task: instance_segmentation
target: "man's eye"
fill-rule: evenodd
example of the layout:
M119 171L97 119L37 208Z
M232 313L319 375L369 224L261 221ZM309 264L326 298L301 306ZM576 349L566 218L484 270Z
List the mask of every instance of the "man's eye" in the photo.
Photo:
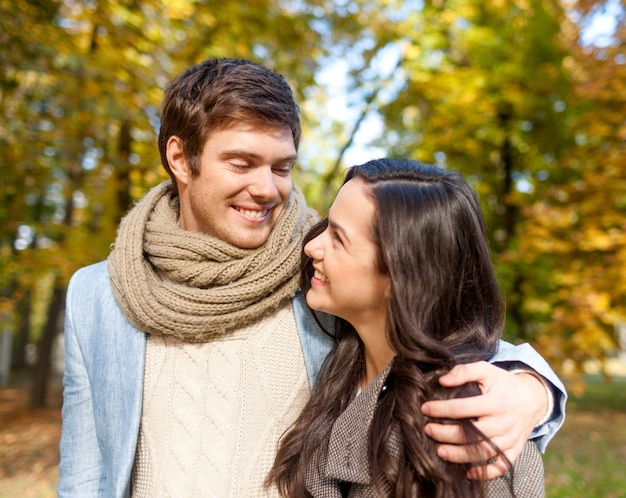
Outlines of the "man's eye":
M284 176L290 175L292 170L292 165L288 164L289 165L276 166L273 168L273 172L279 175Z
M232 167L236 168L234 169L245 170L250 168L250 165L246 163L230 163Z

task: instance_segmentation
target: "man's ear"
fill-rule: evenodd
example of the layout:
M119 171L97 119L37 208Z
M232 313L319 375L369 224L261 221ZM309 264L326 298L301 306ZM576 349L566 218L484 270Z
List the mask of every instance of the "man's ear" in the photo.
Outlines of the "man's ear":
M181 138L177 136L171 136L168 140L166 147L166 156L169 166L179 185L188 185L191 173L183 148L183 142Z

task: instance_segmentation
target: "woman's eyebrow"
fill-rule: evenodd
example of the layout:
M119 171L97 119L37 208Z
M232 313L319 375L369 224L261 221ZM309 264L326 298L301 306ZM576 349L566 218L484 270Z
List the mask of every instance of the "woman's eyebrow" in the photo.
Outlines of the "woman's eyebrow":
M343 237L347 240L347 242L351 243L350 239L347 235L346 230L339 224L329 218L328 222L330 227L334 230L341 233Z

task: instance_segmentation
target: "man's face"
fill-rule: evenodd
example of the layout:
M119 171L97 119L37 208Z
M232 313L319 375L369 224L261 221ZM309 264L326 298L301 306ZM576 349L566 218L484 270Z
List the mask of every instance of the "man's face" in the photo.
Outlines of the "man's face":
M182 158L184 175L177 175L180 197L180 227L187 230L209 234L238 247L249 249L260 247L267 240L272 229L283 212L292 188L291 171L297 155L291 131L287 128L260 128L250 124L238 124L211 133L204 146L200 159L200 170L198 176L192 176L186 159Z

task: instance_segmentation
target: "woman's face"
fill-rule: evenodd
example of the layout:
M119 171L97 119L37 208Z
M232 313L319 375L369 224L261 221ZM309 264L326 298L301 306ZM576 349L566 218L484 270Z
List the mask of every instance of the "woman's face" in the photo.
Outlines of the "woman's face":
M376 265L378 248L372 239L372 223L376 208L366 183L358 177L342 185L329 211L328 226L324 232L306 244L304 251L313 261L315 272L311 280L311 288L306 296L307 303L314 309L338 316L350 322L360 334L368 327L373 328L379 332L385 328L387 309L387 297L390 285L389 277L380 273Z

